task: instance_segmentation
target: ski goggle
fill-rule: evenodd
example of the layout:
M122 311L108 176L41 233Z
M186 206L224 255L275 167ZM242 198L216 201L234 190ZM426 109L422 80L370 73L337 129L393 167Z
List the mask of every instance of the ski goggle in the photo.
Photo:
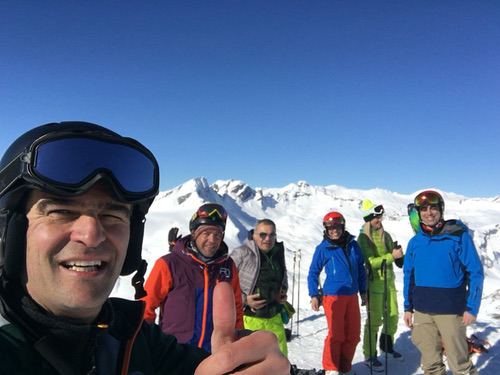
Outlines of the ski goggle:
M384 209L383 205L377 205L368 211L368 214L373 214L374 216L383 215L384 213Z
M158 192L159 178L159 172L157 163L152 153L139 143L127 138L115 138L106 136L80 135L69 134L65 136L50 136L44 137L34 143L28 153L20 157L24 164L24 178L29 179L44 188L55 190L60 190L72 193L79 193L85 191L99 179L104 178L111 179L114 187L122 199L131 202L152 197Z
M218 207L201 208L195 213L195 217L206 219L208 219L215 222L221 221L226 222L227 218L227 212L220 206Z
M415 197L414 203L417 208L423 207L426 206L438 206L442 203L442 199L441 196L436 193L432 191L427 191L422 193L421 193Z

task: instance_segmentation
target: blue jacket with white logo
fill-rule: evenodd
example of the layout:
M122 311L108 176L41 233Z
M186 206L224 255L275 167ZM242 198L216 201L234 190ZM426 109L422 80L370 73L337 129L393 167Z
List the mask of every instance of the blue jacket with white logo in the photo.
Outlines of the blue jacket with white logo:
M439 233L433 235L420 230L410 241L405 255L404 272L404 307L406 312L415 310L427 313L462 315L465 310L477 317L481 300L484 278L483 267L467 227L461 222L457 220L447 220Z
M364 294L366 291L366 274L364 266L364 259L359 246L353 236L349 234L345 253L342 248L337 246L327 239L325 239L316 247L310 267L308 277L308 287L310 297L318 296L319 276L324 267L327 276L323 286L323 295L352 295L357 293Z

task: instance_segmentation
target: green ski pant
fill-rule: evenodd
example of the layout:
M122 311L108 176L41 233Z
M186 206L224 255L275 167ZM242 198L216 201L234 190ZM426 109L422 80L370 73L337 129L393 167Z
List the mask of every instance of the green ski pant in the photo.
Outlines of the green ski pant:
M257 330L265 330L273 332L277 336L280 349L283 354L287 356L288 352L287 345L283 321L280 312L274 316L270 318L263 318L245 315L243 316L244 328L254 331Z
M388 299L387 304L387 321L384 322L384 303L383 299L384 293L370 290L367 309L369 309L370 319L368 319L368 314L365 324L363 342L363 351L365 358L373 357L377 355L377 336L380 326L384 323L382 330L380 333L385 333L393 338L397 330L398 322L398 315L397 294L395 289L388 288L387 295Z

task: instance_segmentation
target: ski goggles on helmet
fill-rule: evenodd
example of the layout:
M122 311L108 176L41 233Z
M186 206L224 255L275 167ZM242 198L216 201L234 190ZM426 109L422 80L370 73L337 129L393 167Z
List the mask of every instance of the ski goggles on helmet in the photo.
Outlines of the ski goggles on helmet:
M383 205L378 205L374 207L369 211L369 214L373 214L374 216L383 215L384 213L384 209Z
M13 169L13 178L10 184L6 184L5 191L19 179L23 179L27 181L50 191L78 194L84 192L99 179L110 179L114 189L121 199L131 202L151 198L157 193L159 182L159 172L156 160L151 152L139 143L129 138L93 135L78 135L67 133L68 134L47 135L34 142L30 148L15 161L21 160L23 172L19 173L19 164L11 163L2 174L9 168Z
M441 195L436 192L432 191L426 191L419 194L415 197L414 203L417 208L418 209L422 207L431 206L435 206L439 207L443 202Z
M208 221L207 220L215 222L226 222L227 218L227 213L223 208L222 206L216 207L207 207L201 206L195 214L197 218L201 219L205 219L204 222Z

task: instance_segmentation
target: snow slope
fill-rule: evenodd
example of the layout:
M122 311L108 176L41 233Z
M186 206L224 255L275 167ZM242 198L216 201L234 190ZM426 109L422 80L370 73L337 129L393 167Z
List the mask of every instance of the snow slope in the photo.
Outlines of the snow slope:
M219 180L209 184L205 178L195 178L171 190L159 193L148 215L142 255L151 267L155 260L167 251L167 234L171 226L178 226L182 234L187 234L189 218L203 202L217 202L224 206L229 214L225 240L230 249L239 245L257 220L266 217L275 221L277 225L278 240L285 242L289 281L292 286L294 252L301 249L300 284L297 271L294 301L299 307L292 329L296 337L289 344L289 360L302 368L321 368L321 361L323 342L327 330L324 314L310 310L306 279L313 251L322 238L322 218L329 210L339 210L347 219L346 229L356 236L363 222L358 206L361 200L367 198L384 205L385 213L384 227L405 249L412 232L406 212L406 206L416 194L405 195L381 189L359 190L334 185L326 186L312 186L303 181L280 188L253 188L239 180ZM498 284L500 277L500 197L484 198L471 198L451 193L442 192L446 203L445 218L459 218L470 228L485 268L486 277L482 305L477 322L467 330L488 339L492 347L489 353L474 357L481 374L498 374L500 370L500 333L498 327L500 316L500 288ZM405 356L405 362L389 361L389 374L419 374L419 353L411 342L410 333L401 320L395 345ZM130 285L130 277L119 279L112 295L133 299L133 291ZM366 367L358 362L363 361L360 343L355 356L354 369L357 374L369 373ZM402 307L402 271L397 268L396 273L400 302ZM364 309L362 313L363 323L366 316ZM293 299L290 291L289 300Z

